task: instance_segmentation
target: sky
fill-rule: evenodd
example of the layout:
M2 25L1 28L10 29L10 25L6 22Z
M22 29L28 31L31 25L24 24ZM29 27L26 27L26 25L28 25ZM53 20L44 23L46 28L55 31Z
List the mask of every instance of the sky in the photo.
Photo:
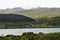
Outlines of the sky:
M27 9L40 7L50 7L48 8L53 7L60 7L60 0L0 0L0 9L10 8L17 7L21 7Z

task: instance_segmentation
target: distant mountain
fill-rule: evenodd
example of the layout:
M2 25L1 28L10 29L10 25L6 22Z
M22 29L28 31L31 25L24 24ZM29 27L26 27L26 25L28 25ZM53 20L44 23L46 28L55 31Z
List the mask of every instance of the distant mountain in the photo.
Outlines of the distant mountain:
M24 11L15 12L13 13L23 15L35 18L47 16L60 16L60 8L35 8L35 9L23 10Z
M12 10L20 11L24 10L24 9L20 7L16 7L11 9Z
M29 17L36 18L47 16L50 16L48 17L53 16L60 16L60 8L39 8L41 7L29 9L24 9L20 7L16 7L14 8L9 9L11 8L9 8L2 11L3 10L0 10L0 14L15 14L24 15Z
M14 8L10 8L4 9L0 9L0 28L3 28L1 29L6 28L4 29L11 28L47 28L45 27L50 28L56 28L54 27L58 28L59 27L60 29L60 8L39 8L41 7L29 9L24 9L20 7L16 7Z
M11 13L19 11L23 11L24 9L20 7L13 7L15 8L10 8L4 9L0 9L0 13L8 13L6 14Z

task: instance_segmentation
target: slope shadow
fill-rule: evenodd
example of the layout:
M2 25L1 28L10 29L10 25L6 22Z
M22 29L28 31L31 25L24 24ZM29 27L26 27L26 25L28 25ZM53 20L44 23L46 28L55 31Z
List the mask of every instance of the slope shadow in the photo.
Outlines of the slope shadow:
M36 21L34 19L27 17L23 15L11 14L0 14L0 22L6 22L4 23L9 22L17 23L18 21L18 23L21 22L29 22Z

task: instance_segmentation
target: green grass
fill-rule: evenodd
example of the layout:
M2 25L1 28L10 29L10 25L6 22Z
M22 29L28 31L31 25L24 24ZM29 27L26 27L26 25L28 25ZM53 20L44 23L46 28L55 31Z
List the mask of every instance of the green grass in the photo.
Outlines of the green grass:
M52 17L43 17L34 19L29 17L27 17L23 15L10 14L0 14L0 29L9 29L22 28L60 28L60 16Z

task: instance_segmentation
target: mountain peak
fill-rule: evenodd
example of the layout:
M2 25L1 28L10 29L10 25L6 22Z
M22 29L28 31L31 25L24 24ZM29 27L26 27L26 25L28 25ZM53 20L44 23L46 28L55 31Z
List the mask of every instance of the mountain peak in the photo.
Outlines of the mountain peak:
M20 11L25 10L23 8L19 7L15 7L11 9L14 10Z

